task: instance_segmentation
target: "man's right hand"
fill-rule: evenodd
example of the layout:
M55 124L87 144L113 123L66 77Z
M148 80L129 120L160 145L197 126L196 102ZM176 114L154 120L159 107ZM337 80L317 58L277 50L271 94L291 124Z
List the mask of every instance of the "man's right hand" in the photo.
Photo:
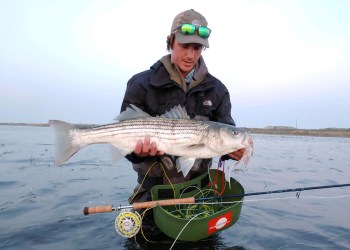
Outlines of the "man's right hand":
M158 155L162 155L165 153L163 152L158 150L156 143L151 141L149 136L146 136L144 140L140 139L141 140L138 140L133 152L136 155L139 157L154 156Z

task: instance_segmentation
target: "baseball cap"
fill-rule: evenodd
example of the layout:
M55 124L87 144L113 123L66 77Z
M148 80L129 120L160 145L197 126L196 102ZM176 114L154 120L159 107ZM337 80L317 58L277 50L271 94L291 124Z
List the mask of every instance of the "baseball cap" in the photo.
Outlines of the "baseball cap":
M196 33L192 35L188 35L182 34L180 30L176 29L183 24L193 24L197 26L202 26L207 27L208 23L203 15L196 11L192 9L190 9L182 12L175 16L171 29L171 33L175 33L176 40L180 43L196 43L201 44L208 48L209 48L209 45L208 38L204 38L199 36L198 33Z

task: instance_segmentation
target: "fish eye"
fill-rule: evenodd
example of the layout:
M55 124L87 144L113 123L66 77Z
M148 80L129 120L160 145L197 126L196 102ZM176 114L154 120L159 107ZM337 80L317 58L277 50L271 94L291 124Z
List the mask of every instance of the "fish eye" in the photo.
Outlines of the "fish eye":
M237 135L238 133L238 131L234 130L232 131L233 135Z

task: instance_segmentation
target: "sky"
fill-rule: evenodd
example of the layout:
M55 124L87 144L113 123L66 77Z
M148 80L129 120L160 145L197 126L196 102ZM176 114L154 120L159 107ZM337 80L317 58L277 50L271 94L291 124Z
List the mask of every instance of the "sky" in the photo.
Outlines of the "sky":
M187 9L194 9L205 16L212 33L209 39L210 47L202 53L210 72L224 83L230 92L232 107L232 115L238 127L262 128L268 126L288 126L308 129L329 128L350 128L350 14L350 0L244 0L238 1L226 0L180 0L171 2L160 0L29 0L0 0L0 122L13 122L44 123L54 118L74 123L92 123L97 124L110 123L119 113L127 82L134 74L146 70L167 52L165 42L175 15Z

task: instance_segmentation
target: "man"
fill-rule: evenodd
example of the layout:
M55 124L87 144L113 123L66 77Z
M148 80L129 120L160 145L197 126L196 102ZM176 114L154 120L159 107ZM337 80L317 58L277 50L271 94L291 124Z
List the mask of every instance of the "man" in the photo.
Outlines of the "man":
M208 38L211 32L204 16L192 9L180 13L174 19L171 27L170 34L167 38L167 48L170 53L159 60L148 70L135 75L129 80L121 109L123 112L131 103L152 116L161 115L175 106L180 105L186 108L187 112L191 119L202 120L208 120L235 125L231 115L231 106L229 93L226 87L216 78L209 73L201 54L204 49L209 48ZM174 158L159 151L156 144L147 137L143 140L138 141L133 153L129 154L126 158L132 162L134 170L138 173L138 183L143 185L137 188L130 202L150 200L150 187L158 184L177 183L189 180L207 171L210 164L210 159L197 161L197 166L192 168L190 172L186 177L174 167ZM224 158L237 160L241 159L244 149L229 154Z

